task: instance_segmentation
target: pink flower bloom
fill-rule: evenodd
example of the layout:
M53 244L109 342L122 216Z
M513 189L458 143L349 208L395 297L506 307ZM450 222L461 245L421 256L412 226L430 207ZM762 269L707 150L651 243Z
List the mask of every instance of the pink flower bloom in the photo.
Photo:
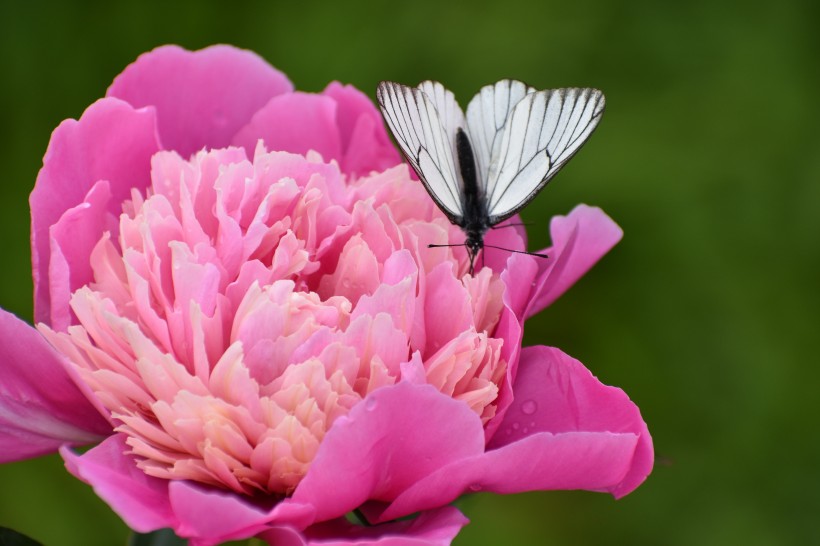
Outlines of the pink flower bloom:
M621 390L601 385L579 362L551 347L520 348L524 319L552 303L621 238L621 230L600 210L582 205L552 222L549 260L492 251L473 276L464 248L427 248L429 242L459 241L464 235L447 221L396 153L373 106L359 91L333 83L320 94L295 93L287 79L252 53L220 45L194 53L166 46L140 57L78 121L68 120L55 130L31 199L36 330L0 310L0 345L6 368L0 379L0 461L16 460L60 449L70 471L89 484L137 532L169 527L198 546L258 535L274 544L448 544L467 520L448 503L466 492L580 488L626 495L645 479L652 467L651 439L638 411ZM488 243L524 250L524 232L509 228L488 233ZM348 523L344 515L358 509L379 527L365 528ZM81 456L68 445L100 442ZM392 521L419 512L413 520Z

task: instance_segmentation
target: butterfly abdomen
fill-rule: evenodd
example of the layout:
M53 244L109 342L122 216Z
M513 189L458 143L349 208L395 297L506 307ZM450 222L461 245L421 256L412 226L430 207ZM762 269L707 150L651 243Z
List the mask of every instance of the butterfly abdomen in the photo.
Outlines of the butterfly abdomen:
M463 185L462 201L463 217L461 226L469 235L473 232L480 236L488 229L486 203L483 193L477 179L477 173L473 151L470 141L463 129L459 128L456 134L456 148L459 167Z
M481 188L478 183L475 159L470 141L463 129L459 128L456 134L456 149L463 187L462 200L463 218L460 226L464 231L467 237L465 242L470 258L470 274L473 270L473 262L477 254L483 247L483 236L489 227L485 197Z

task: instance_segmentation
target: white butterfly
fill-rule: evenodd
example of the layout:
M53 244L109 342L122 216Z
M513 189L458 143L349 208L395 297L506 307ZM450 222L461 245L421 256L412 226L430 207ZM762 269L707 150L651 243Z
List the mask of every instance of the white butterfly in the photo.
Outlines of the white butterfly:
M584 143L598 124L605 106L604 96L599 90L588 88L567 88L538 91L518 80L501 80L495 84L485 86L470 102L465 116L451 92L438 82L426 81L413 88L392 82L380 82L377 91L377 98L385 120L403 152L435 202L453 223L464 229L472 273L474 258L484 246L483 237L488 229L513 215L531 201L535 196Z

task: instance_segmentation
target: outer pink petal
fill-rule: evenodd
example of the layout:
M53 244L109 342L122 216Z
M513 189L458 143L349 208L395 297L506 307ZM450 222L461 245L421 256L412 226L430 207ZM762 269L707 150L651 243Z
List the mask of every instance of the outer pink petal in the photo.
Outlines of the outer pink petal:
M110 194L107 199L97 202L98 208L105 208L107 213L117 215L121 212L121 202L130 197L131 188L144 189L150 182L150 157L159 149L154 111L150 110L135 110L127 104L116 99L103 99L91 105L83 114L79 121L65 120L53 133L35 187L30 196L32 219L32 256L35 290L35 321L49 323L53 312L49 286L49 269L51 265L50 228L70 209L83 203L92 187L100 180L108 181ZM59 268L65 278L71 277L64 267L69 267L79 277L84 278L90 275L86 261L54 266ZM84 230L78 236L85 240L94 238L87 230L100 228L96 222L90 225L79 225L74 228ZM56 312L65 316L68 311L60 308Z
M514 387L515 399L499 432L490 447L509 445L533 431L546 431L557 434L569 432L587 432L633 435L638 439L633 454L623 461L613 456L612 466L626 464L624 477L617 482L603 488L617 497L624 496L640 485L652 470L654 458L651 436L638 408L621 389L601 384L581 363L557 349L540 346L524 348Z
M443 395L429 385L418 385L403 382L378 389L351 410L348 415L336 421L325 437L307 475L297 487L291 501L315 506L317 522L342 516L368 500L390 501L414 483L452 461L457 461L482 452L484 448L484 435L480 420L465 404Z
M65 443L83 444L100 440L103 435L110 432L110 427L79 390L64 370L60 356L35 329L8 312L0 309L0 422L0 462L8 462L52 452Z
M531 302L526 311L526 317L532 316L553 302L581 277L622 238L623 232L601 209L580 204L565 217L559 216L553 218L550 228L553 246L542 251L550 256L548 259L538 259L539 271L532 293ZM522 291L528 287L518 286Z
M232 493L203 487L186 481L170 481L151 477L138 468L123 435L115 434L84 454L80 455L66 448L60 450L70 472L93 487L96 493L133 529L139 532L148 532L166 527L174 529L179 536L191 539L191 543L200 546L208 546L229 540L249 538L271 527L270 522L294 528L304 528L313 516L313 508L296 503L280 504L274 507L257 505ZM285 526L271 532L290 536Z
M342 518L309 528L305 533L309 539L308 545L315 546L440 546L449 545L464 525L468 522L467 518L452 506L448 506L422 513L413 519L370 527L362 527L351 524Z
M362 92L351 86L333 82L323 91L323 95L333 98L337 104L337 122L340 132L343 156L339 159L342 172L365 175L372 171L382 171L399 163L402 158L388 136L382 117L370 99Z
M106 95L121 98L136 107L152 105L157 111L160 135L164 148L174 150L186 157L204 147L221 148L229 145L235 133L251 119L252 115L273 97L291 91L293 87L286 77L252 52L224 45L217 45L193 52L174 46L163 46L141 56L114 80Z
M464 493L486 491L503 494L537 490L574 489L602 490L621 479L624 471L623 465L612 464L632 455L636 441L635 436L604 433L568 433L559 435L536 433L514 444L450 464L417 483L402 494L378 517L378 521L386 521L452 502Z
M500 493L556 489L584 489L611 492L616 498L627 494L640 484L651 470L653 458L651 438L637 408L620 389L603 385L579 362L553 348L535 347L524 349L514 388L515 400L507 412L504 423L489 445L486 453L455 462L416 483L396 499L381 515L380 520L388 520L449 502L468 491L490 491Z
M179 522L173 512L168 493L168 481L150 477L137 467L132 457L125 454L131 449L126 445L123 434L116 434L108 438L100 444L82 455L77 454L66 448L60 449L68 470L78 478L92 486L97 494L124 520L129 527L138 532L148 532L167 527L176 528Z
M268 510L255 506L233 493L219 490L207 489L185 481L171 481L168 486L171 507L179 523L174 529L179 536L192 539L195 544L202 546L217 544L232 540L250 538L268 528Z
M254 114L250 122L238 131L233 140L234 145L243 146L251 157L259 139L263 140L267 151L284 151L305 155L310 149L319 152L325 161L339 160L341 155L341 145L339 131L336 122L336 104L331 98L313 94L296 92L275 97Z

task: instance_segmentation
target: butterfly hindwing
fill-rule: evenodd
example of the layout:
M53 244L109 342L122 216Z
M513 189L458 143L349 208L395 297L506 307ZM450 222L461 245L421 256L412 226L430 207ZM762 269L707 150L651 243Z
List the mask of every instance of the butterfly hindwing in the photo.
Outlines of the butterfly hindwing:
M380 82L377 91L377 98L385 120L403 152L436 203L452 222L460 225L463 215L461 195L462 191L455 150L455 134L458 128L464 124L463 115L452 94L437 82L423 82L417 89L391 82Z
M598 124L605 105L604 95L599 90L588 88L564 88L528 93L510 110L501 134L492 150L489 171L486 180L486 198L489 223L493 225L513 215L530 201L583 144Z

